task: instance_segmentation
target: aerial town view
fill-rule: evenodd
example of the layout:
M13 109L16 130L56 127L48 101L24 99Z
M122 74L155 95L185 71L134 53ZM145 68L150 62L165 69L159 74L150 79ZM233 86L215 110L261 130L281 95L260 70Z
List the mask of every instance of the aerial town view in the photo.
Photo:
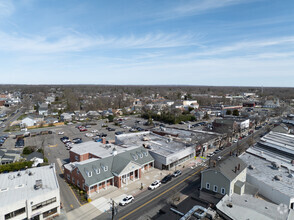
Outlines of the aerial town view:
M294 0L289 0L112 0L0 0L0 220L294 220Z

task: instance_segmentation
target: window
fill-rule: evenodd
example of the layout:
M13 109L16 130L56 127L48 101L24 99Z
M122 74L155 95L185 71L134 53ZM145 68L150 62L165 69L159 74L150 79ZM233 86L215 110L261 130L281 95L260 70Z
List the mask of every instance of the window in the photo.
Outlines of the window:
M206 189L210 189L210 183L206 183Z
M138 158L138 156L134 154L131 154L134 160L137 160Z
M72 183L75 183L75 180L73 176L72 179Z
M108 166L105 166L104 169L104 171L108 171Z
M83 190L85 190L85 184L83 182Z
M214 185L213 191L216 192L218 192L218 186L216 185Z
M53 214L57 213L57 208L54 208L50 210L43 213L43 218L45 218Z
M25 212L25 207L22 208L17 210L9 213L5 215L5 220L8 219L14 218L14 217L19 215Z
M140 158L143 158L143 154L141 152L140 154Z
M146 151L143 152L145 156L148 156L148 152Z
M48 205L53 203L56 202L56 197L53 198L48 200L47 200L41 203L35 204L37 205L32 206L32 211L36 210Z
M96 170L96 174L100 174L100 169L96 169L95 172Z
M67 179L70 180L70 176L71 175L67 174Z
M79 170L77 168L77 173L79 176Z
M225 188L221 188L221 194L223 194L224 196L225 192Z
M78 155L75 155L75 160L78 161Z
M77 186L80 187L80 184L78 179L77 182Z

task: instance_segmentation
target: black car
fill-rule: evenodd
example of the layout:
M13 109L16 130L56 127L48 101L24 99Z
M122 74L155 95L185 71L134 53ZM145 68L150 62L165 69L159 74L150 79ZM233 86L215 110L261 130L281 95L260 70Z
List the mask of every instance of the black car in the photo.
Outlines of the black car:
M24 144L24 139L21 138L17 139L17 140L15 144L15 147L24 147L25 143Z
M169 173L168 175L164 177L161 181L161 183L168 183L166 182L171 181L172 177L171 173L170 175Z
M143 131L145 130L140 127L137 127L137 131Z
M118 131L114 133L116 134L114 135L120 135L124 133L122 131Z
M74 138L73 141L73 143L78 144L83 142L82 139L83 138Z
M107 134L103 133L99 135L101 136L99 137L107 137Z

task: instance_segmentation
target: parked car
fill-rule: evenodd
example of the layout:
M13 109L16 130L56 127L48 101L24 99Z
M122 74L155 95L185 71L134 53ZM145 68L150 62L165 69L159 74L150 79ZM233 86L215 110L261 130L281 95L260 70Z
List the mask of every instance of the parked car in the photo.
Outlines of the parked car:
M110 131L115 131L115 129L113 128L108 127L107 130Z
M24 147L25 143L24 144L24 139L23 138L19 138L19 140L18 138L15 144L16 149L17 148L20 147Z
M176 177L182 174L181 170L177 170L173 173L173 177Z
M216 154L220 152L220 151L221 150L217 149L213 152Z
M123 206L128 204L132 202L134 199L135 198L131 195L129 195L127 196L120 201L119 204L119 205Z
M85 136L88 137L93 137L94 136L93 133L86 133Z
M137 131L143 131L145 130L140 127L137 127Z
M74 138L73 141L74 144L78 144L83 142L82 139L83 138Z
M98 130L95 129L95 130L90 131L93 133L98 133Z
M236 139L232 141L234 142L232 143L237 143L239 141Z
M148 188L148 189L153 190L157 188L161 185L161 182L158 180L154 181Z
M64 133L65 132L62 131L58 132L58 135L63 135Z
M218 156L217 159L219 161L223 158L220 156Z
M124 133L123 131L119 131L115 132L115 135L120 135Z
M161 181L161 183L166 183L170 181L171 181L172 177L172 176L173 175L169 174L168 175L164 177Z
M210 158L211 157L215 155L215 153L211 152L213 153L210 153L206 156Z
M103 137L107 137L107 134L103 133L101 133L100 136Z
M80 127L82 128L79 128L80 132L83 132L88 130L84 127Z

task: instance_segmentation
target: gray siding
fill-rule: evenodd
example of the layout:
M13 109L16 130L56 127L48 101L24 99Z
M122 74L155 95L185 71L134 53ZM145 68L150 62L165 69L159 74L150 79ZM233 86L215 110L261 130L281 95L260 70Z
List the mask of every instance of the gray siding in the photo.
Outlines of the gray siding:
M201 188L205 188L206 190L206 183L210 183L210 190L213 191L213 188L215 184L218 188L217 192L220 193L221 193L221 188L225 188L225 192L227 195L230 191L230 181L223 175L219 172L217 172L213 170L205 170L207 171L203 171L201 177Z

